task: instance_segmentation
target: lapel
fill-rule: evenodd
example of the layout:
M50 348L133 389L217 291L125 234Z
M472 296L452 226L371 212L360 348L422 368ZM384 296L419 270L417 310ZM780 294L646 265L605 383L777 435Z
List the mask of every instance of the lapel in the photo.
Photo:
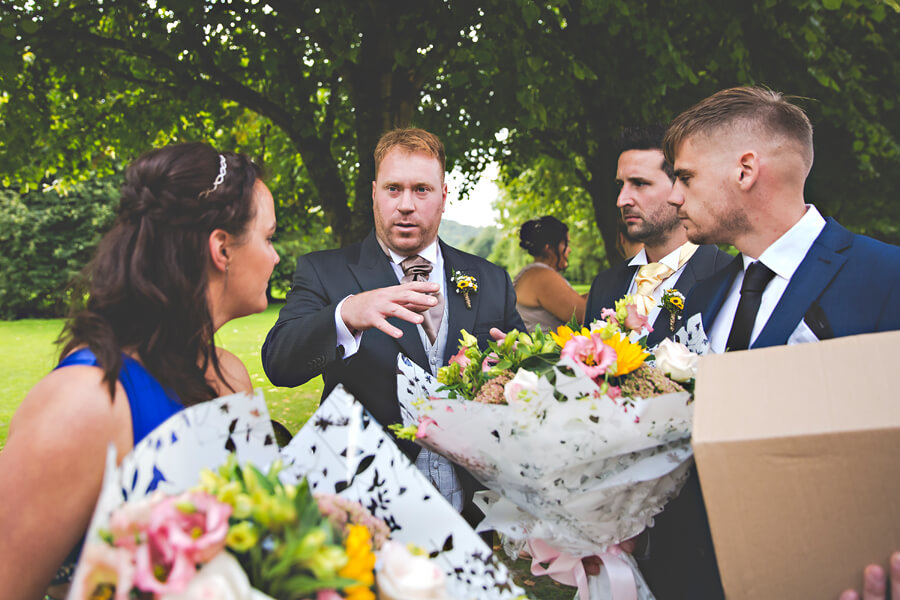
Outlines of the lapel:
M694 288L690 294L688 300L690 312L686 309L684 313L686 319L697 312L701 313L702 322L708 334L713 323L726 297L735 277L743 268L742 254L738 254L726 267L711 277L703 281Z
M399 284L397 277L387 257L376 239L373 231L365 238L360 247L360 254L358 262L347 264L350 270L357 281L361 290L365 291L377 289ZM416 325L401 319L391 317L389 322L403 331L402 337L395 341L401 351L419 365L427 365L427 358ZM381 334L388 342L394 338ZM367 340L363 337L363 344Z
M687 296L698 280L704 278L697 275L699 270L703 272L711 269L707 269L708 259L706 253L706 246L700 246L686 264L675 284L674 288ZM648 337L648 346L655 345L664 338L669 336L674 332L670 326L671 321L669 312L663 308L652 325L654 330ZM683 320L682 318L675 323L677 329Z
M829 217L824 228L789 281L788 285L768 321L751 347L758 348L784 344L803 318L813 301L818 299L834 278L848 259L841 253L852 245L852 234Z
M458 351L457 342L461 328L466 330L473 334L480 303L483 296L490 292L481 287L482 281L481 274L477 264L470 260L467 255L447 245L443 241L439 241L444 263L446 301L448 309L448 319L447 340L442 364L446 364L450 357ZM471 308L467 308L463 295L455 292L455 284L450 280L454 270L459 270L464 274L474 276L479 286L479 292L469 295L471 302Z

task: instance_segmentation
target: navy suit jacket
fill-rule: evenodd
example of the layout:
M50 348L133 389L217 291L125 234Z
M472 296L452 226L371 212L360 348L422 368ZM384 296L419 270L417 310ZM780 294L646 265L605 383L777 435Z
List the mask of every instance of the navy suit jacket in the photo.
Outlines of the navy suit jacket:
M375 328L364 332L357 352L347 359L343 359L343 348L337 348L334 314L337 304L348 295L399 284L397 277L373 232L363 242L345 248L312 253L299 257L290 292L275 324L268 334L262 349L262 364L267 375L274 385L294 387L322 374L324 382L323 399L339 382L384 426L401 422L396 386L397 356L401 352L428 371L428 359L415 324L393 317L387 320L403 331L402 338L395 339ZM509 276L503 269L479 257L462 252L440 242L444 265L448 312L448 336L442 365L457 351L459 331L464 328L478 338L482 347L488 342L490 328L526 330L515 308L516 296ZM476 277L479 292L470 295L471 308L466 307L463 296L453 293L454 284L449 281L454 269ZM470 512L473 508L469 502L477 484L466 471L458 468L467 503L463 514L471 521L479 516ZM421 448L415 444L401 440L398 445L413 461Z
M774 311L750 349L785 344L803 319L821 339L900 329L900 248L849 232L829 217L824 228L793 275ZM657 518L651 534L650 560L641 563L642 572L659 600L671 598L724 598L721 585L700 485L695 468L682 491ZM743 259L739 256L723 270L695 286L687 298L684 315L701 314L707 334L728 294L737 273L743 269Z
M626 260L598 274L591 286L587 302L584 324L588 325L594 320L600 318L600 313L603 308L613 308L615 302L626 295L638 266L629 266ZM732 258L729 254L723 252L713 245L705 245L698 248L685 266L675 285L676 289L686 295L698 281L708 278L729 264ZM663 339L670 336L674 333L670 327L670 319L667 311L661 310L656 320L652 325L653 331L648 337L647 343L649 347L655 346ZM681 326L676 322L676 330Z
M824 227L794 274L770 317L751 348L760 348L786 344L790 336L805 318L813 331L822 333L820 339L900 329L900 247L889 245L868 237L851 233L829 217ZM707 332L715 320L736 275L744 268L740 255L725 269L695 287L687 298L684 315L690 315L700 312Z

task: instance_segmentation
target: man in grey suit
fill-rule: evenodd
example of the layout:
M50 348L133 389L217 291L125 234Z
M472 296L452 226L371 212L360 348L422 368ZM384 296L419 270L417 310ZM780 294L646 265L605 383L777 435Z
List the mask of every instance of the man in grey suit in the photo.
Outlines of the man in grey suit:
M621 136L616 181L620 188L617 204L629 235L645 245L630 261L621 263L599 274L595 279L589 292L585 320L586 325L599 318L602 308L612 308L615 301L628 294L634 294L641 313L647 317L653 328L647 344L652 347L679 328L677 322L673 330L668 313L657 307L665 290L674 288L686 295L695 282L710 276L728 264L732 257L711 245L697 246L689 242L676 210L667 202L674 182L673 169L663 156L662 143L665 127L658 125L642 128L626 129Z
M345 248L311 253L299 258L290 293L262 349L263 368L274 385L297 386L321 374L324 380L323 398L339 383L361 402L383 427L401 421L396 385L396 359L400 352L433 374L455 354L460 330L466 329L486 345L492 328L525 330L515 307L516 296L508 274L497 266L444 244L437 236L447 196L444 147L436 136L420 129L398 129L384 134L375 149L376 172L373 187L374 231L360 243ZM470 501L478 483L465 471L413 443L402 441L398 445L471 524L480 519L480 512ZM452 278L455 272L474 277L478 292L459 293Z

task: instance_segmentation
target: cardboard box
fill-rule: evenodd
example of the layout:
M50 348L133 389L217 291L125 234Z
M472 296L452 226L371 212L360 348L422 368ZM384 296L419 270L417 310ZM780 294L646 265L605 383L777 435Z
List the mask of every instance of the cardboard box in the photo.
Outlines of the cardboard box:
M843 589L861 587L863 567L874 562L886 567L889 555L900 547L900 331L856 336L815 343L705 356L700 360L695 393L694 449L720 571L727 599L836 599Z

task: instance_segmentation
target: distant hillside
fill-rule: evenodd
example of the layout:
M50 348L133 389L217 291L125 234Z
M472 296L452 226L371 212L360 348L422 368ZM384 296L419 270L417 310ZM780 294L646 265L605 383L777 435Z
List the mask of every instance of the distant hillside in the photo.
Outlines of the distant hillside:
M443 219L439 229L439 236L445 242L461 250L486 258L490 255L494 245L500 235L500 231L495 227L477 227L466 225L447 219Z

